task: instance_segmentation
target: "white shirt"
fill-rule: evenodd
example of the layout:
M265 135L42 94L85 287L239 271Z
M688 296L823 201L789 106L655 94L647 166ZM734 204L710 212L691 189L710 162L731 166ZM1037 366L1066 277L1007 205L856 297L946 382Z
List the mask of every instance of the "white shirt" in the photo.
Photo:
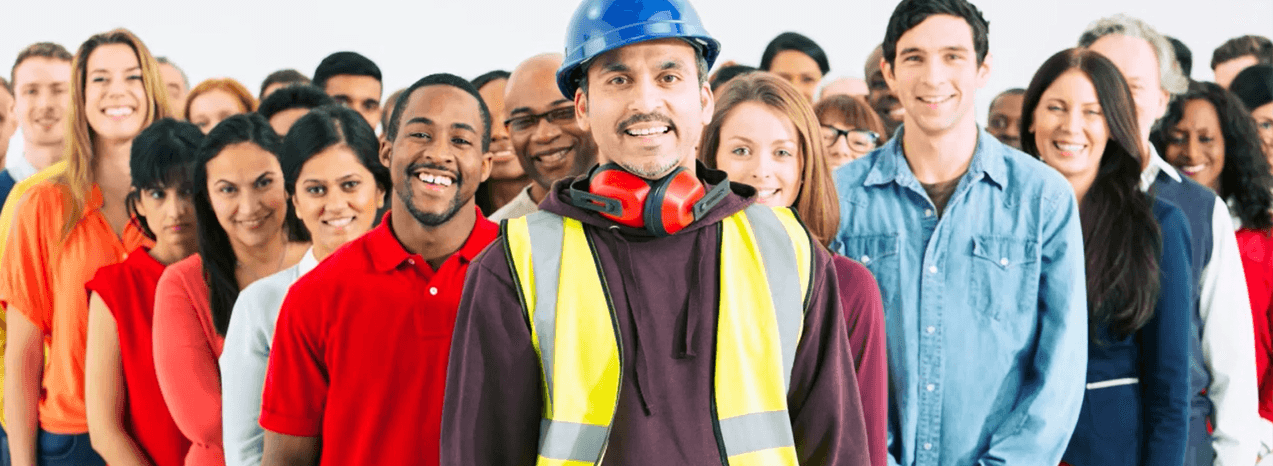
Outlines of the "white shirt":
M38 171L27 159L24 152L25 144L21 129L17 129L10 139L5 161L4 169L8 170L15 183L20 182L34 174Z
M1205 363L1212 378L1206 394L1214 406L1212 442L1216 455L1214 466L1245 466L1253 463L1262 443L1261 438L1268 427L1258 414L1258 386L1255 372L1254 333L1250 303L1235 234L1235 227L1226 204L1217 195L1212 217L1212 250L1210 262L1204 265L1199 295L1200 301L1199 313L1203 324L1201 346ZM1147 191L1161 171L1179 183L1184 181L1178 171L1160 157L1153 146L1149 144L1151 157L1148 167L1142 172L1141 189Z
M487 218L493 222L499 222L503 220L522 217L539 210L538 203L534 202L529 193L531 186L527 186L515 198L492 214Z
M223 419L223 441L227 466L258 466L262 463L264 432L259 423L263 389L275 326L281 306L289 289L299 278L313 269L318 263L311 248L296 265L255 282L243 289L236 300L228 327L219 364L221 369L223 397L222 413Z

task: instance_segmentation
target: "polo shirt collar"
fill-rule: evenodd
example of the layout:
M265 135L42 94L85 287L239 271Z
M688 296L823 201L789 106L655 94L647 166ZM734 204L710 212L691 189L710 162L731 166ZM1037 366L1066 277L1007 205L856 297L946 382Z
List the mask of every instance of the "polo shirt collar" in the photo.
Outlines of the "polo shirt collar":
M387 212L383 217L381 223L366 235L368 247L374 269L381 273L393 270L416 255L406 251L392 231L391 226L391 218L392 212ZM475 224L466 241L456 253L463 263L470 263L498 234L498 226L486 219L478 209Z
M896 131L894 137L882 147L874 165L864 181L865 186L881 185L894 182L900 185L909 185L912 180L916 180L906 161L902 146L904 126ZM1004 160L1005 151L1009 149L978 126L977 142L966 176L970 176L974 179L987 178L996 186L1003 188L1008 180L1006 165Z

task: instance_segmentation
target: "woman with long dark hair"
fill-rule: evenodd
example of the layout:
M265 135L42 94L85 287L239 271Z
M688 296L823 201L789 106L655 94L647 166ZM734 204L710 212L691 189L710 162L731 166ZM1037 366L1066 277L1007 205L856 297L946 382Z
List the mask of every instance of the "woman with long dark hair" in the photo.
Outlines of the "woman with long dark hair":
M297 265L253 283L243 290L235 304L220 361L223 391L223 426L227 466L260 465L262 458L265 433L259 423L263 390L275 325L283 300L292 284L347 242L360 236L372 228L377 210L383 207L391 187L390 174L379 160L379 143L374 131L357 112L338 104L315 108L295 123L284 141L281 163L285 186L298 215L313 240L313 247Z
M814 93L822 79L830 70L827 54L817 43L808 37L795 32L784 32L769 42L762 54L759 69L771 73L788 82L812 105Z
M212 129L202 144L194 170L194 205L197 222L199 254L170 266L162 275L156 291L154 319L154 349L156 370L162 395L179 428L193 444L185 465L223 465L220 379L218 361L233 308L241 290L253 282L296 264L308 249L308 234L296 219L284 189L280 163L281 141L264 117L253 113L231 116Z
M1151 140L1166 160L1199 183L1210 188L1226 201L1238 230L1236 234L1243 265L1253 317L1260 415L1266 419L1273 419L1273 376L1270 372L1270 360L1273 356L1273 339L1270 334L1273 297L1273 203L1273 179L1256 123L1247 109L1233 94L1211 82L1193 82L1187 93L1173 99L1158 127L1151 135Z
M158 65L141 40L127 30L119 29L95 35L82 44L74 57L64 163L48 169L61 171L31 187L20 201L0 269L0 303L8 308L5 359L5 413L12 462L16 465L103 465L103 459L92 449L85 407L85 359L89 303L85 285L101 267L121 262L128 253L151 242L130 222L125 200L130 190L130 152L133 139L152 121L168 116L169 108ZM8 224L0 226L1 233L8 233Z
M757 189L756 202L775 207L789 207L795 210L815 240L826 247L836 233L841 213L817 119L812 108L795 87L771 73L755 72L734 78L720 91L711 123L704 128L699 157L707 167L725 171L731 182L747 184ZM872 274L865 266L843 256L833 255L844 318L847 323L866 429L871 465L887 464L888 381L883 309L879 289Z
M155 373L151 327L156 286L165 268L195 253L197 245L192 199L191 174L203 133L192 123L166 118L152 124L134 139L130 164L133 190L129 193L126 204L134 223L154 242L154 246L137 248L124 262L101 268L85 287L90 291L85 393L89 430L94 449L111 465L182 466L191 444L178 429L162 398Z
M1183 465L1188 426L1189 368L1188 343L1193 297L1189 260L1189 233L1183 213L1171 204L1152 198L1139 189L1143 149L1139 142L1130 89L1114 64L1100 54L1084 49L1068 49L1049 58L1037 71L1025 93L1020 128L1023 150L1053 167L1071 182L1078 202L1085 247L1088 313L1090 334L1086 392L1078 423L1062 460L1075 466L1104 465Z

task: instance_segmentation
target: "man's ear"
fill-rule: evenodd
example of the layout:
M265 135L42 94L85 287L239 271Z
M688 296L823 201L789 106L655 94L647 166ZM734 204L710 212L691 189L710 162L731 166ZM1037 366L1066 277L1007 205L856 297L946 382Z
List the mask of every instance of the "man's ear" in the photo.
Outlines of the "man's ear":
M385 167L389 167L392 153L392 146L391 142L387 140L380 140L379 157L380 161Z
M891 91L897 92L896 88L894 71L892 65L887 62L888 61L881 56L880 63L880 67L881 73Z
M710 124L714 114L714 94L713 94L709 83L703 83L700 90L700 99L703 111L702 121L704 126Z
M978 68L977 81L977 88L980 89L987 83L993 69L994 57L991 53L987 52L980 65Z
M587 95L583 91L582 89L577 89L574 97L575 115L576 125L585 133L590 133L590 123L587 117L589 112Z

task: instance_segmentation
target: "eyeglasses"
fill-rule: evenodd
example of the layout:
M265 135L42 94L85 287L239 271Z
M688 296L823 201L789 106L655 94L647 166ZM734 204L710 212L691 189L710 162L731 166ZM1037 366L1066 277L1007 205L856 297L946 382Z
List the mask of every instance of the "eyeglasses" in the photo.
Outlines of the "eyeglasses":
M821 127L823 144L829 148L837 143L840 137L844 137L850 149L856 152L865 153L874 150L877 146L879 138L878 134L872 131L860 129L842 130L834 127L822 125Z
M507 119L504 123L507 129L511 132L522 132L531 130L538 125L541 119L546 120L551 123L558 125L574 121L575 117L575 110L573 106L569 106L551 110L542 114L524 115Z

